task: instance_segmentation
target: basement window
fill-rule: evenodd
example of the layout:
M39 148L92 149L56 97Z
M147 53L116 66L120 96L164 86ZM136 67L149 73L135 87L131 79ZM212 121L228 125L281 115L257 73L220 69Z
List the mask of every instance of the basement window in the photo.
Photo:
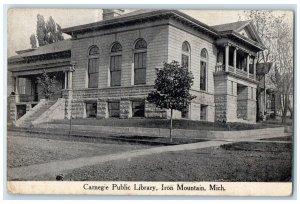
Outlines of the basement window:
M26 114L26 105L18 105L16 106L17 110L17 119L21 118L22 116Z
M145 113L144 115L145 109L145 105L144 101L133 101L132 104L132 117L144 117Z
M203 121L207 121L207 105L201 105L200 120Z
M120 102L109 102L108 105L109 117L114 117L119 118L120 116Z
M86 102L86 117L89 118L96 118L97 114L97 102Z

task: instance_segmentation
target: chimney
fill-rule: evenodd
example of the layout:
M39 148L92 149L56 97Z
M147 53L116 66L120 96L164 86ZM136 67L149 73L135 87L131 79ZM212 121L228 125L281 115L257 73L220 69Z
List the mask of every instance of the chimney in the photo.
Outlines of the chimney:
M103 9L103 15L102 13L103 17L103 20L108 20L121 15L123 14L125 10L121 9Z

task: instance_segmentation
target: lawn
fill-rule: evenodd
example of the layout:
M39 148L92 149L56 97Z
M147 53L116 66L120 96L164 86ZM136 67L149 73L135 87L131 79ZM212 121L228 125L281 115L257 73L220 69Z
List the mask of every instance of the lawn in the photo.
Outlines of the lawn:
M287 181L291 181L292 159L292 143L280 143L266 142L262 143L256 142L238 142L240 143L229 144L218 147L194 150L173 152L152 155L135 158L129 158L125 160L121 160L106 162L99 165L89 166L69 171L61 172L64 176L64 180L79 181L172 181L243 181L247 182L254 181L264 182ZM45 175L30 179L37 180L55 180L55 175Z
M80 140L68 139L64 138L63 140L59 139L54 135L47 134L42 136L34 133L8 132L7 143L7 166L10 168L25 166L50 162L60 160L66 160L83 157L87 157L99 155L104 155L127 151L136 149L149 148L149 146L142 145L138 143L136 144L121 143L112 141L106 141L96 142L88 140Z
M227 131L238 130L242 130L259 129L273 127L279 127L279 124L273 124L259 123L255 124L235 123L205 122L207 121L194 121L181 119L175 119L173 122L173 129L183 129L204 130ZM139 118L121 119L111 118L106 119L73 119L72 122L73 125L84 125L105 126L128 127L134 127L155 128L169 128L170 121L166 119L157 119ZM60 120L56 121L51 122L57 124L69 124L71 120Z

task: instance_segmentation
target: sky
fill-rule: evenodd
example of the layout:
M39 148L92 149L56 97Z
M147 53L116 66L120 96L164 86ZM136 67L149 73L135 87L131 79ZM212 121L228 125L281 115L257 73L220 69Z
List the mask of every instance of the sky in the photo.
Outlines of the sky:
M16 9L10 9L8 12L8 57L16 55L15 51L27 49L31 48L30 41L29 39L31 34L35 33L36 29L36 17L38 13L44 16L46 21L51 15L56 23L60 24L62 28L80 25L95 22L102 20L102 9L42 9L18 8ZM183 12L206 24L210 25L214 25L233 22L238 21L239 15L244 12L241 10L180 10ZM126 10L127 13L133 10Z

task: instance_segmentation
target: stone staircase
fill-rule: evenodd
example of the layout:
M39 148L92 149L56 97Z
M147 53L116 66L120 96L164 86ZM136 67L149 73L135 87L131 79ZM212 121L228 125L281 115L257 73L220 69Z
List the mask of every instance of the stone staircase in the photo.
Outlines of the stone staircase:
M33 108L24 115L19 119L16 121L15 125L19 127L30 127L32 126L32 122L39 118L43 113L44 113L52 106L56 103L56 101L50 100L45 100L41 101Z

